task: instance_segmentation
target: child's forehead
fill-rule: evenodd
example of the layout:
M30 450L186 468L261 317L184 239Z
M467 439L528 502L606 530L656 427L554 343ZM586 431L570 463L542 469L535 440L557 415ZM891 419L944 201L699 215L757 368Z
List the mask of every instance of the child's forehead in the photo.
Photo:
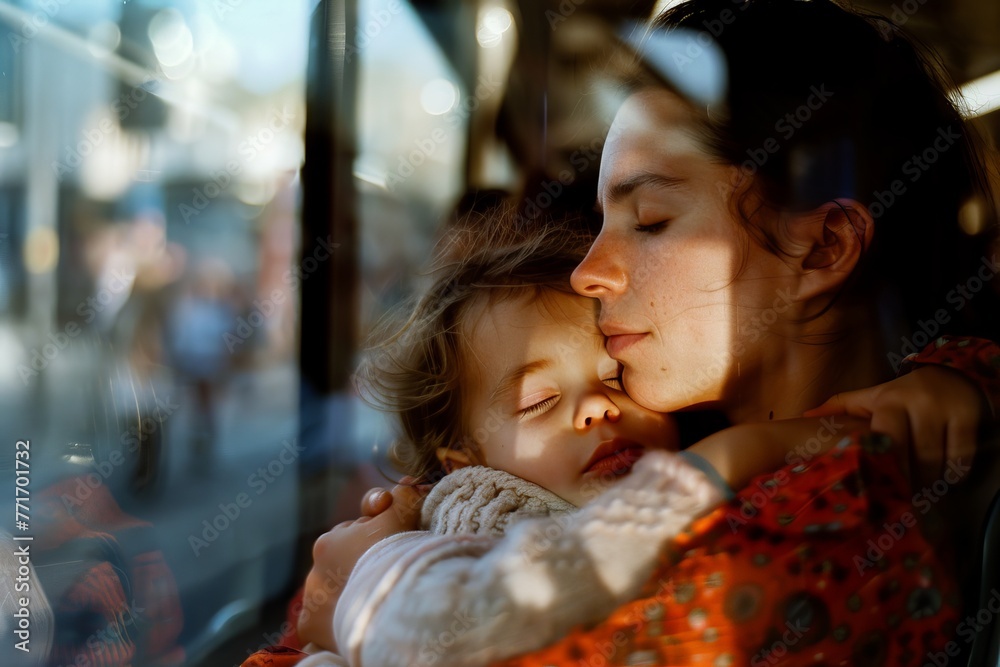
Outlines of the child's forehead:
M487 406L509 398L527 377L543 370L548 375L569 367L576 369L594 366L603 351L604 339L597 325L596 311L589 298L547 290L536 293L484 304L475 320L467 323L468 329L462 346L464 390L471 405Z
M597 300L554 290L539 290L491 302L484 299L463 318L463 343L466 371L476 379L489 383L491 377L527 361L542 359L562 359L569 348L581 354L590 349L603 348L604 340L597 323Z

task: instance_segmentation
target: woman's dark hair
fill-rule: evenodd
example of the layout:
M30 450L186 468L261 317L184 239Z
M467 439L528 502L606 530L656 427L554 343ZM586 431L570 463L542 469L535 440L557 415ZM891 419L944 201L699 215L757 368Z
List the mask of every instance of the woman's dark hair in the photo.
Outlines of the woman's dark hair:
M468 423L463 387L467 385L467 367L476 358L467 338L475 308L525 297L543 300L547 291L574 294L569 277L585 256L593 240L575 220L545 216L527 223L513 211L501 206L493 212L472 214L472 220L464 220L443 239L429 272L436 278L427 291L410 310L403 325L391 317L384 318L369 339L366 353L354 380L361 396L376 407L396 415L401 436L392 447L390 459L402 472L427 482L437 481L443 473L435 454L440 447L478 451L477 425Z
M940 64L886 18L850 11L828 0L690 0L667 10L654 19L651 33L682 28L692 31L692 44L706 44L710 35L724 55L728 71L723 108L694 105L708 153L754 174L753 191L764 208L802 211L842 197L861 201L875 220L875 237L846 294L875 293L894 286L895 306L911 328L943 307L953 316L948 333L996 336L997 294L988 287L960 308L948 297L959 283L964 285L995 252L996 206L987 175L987 148L976 131L949 100L947 79ZM763 246L780 253L780 236L755 219L759 209L745 196L735 203L745 224Z

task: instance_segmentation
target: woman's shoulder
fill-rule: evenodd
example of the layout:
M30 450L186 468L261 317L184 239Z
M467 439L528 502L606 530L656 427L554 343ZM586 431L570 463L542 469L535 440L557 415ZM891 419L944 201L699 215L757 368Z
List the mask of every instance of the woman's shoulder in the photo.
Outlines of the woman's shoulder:
M851 529L866 521L873 510L873 503L902 502L909 496L909 484L900 467L896 452L888 438L879 434L856 431L843 436L829 449L820 452L820 442L808 440L788 455L785 466L775 471L758 476L736 494L726 511L726 521L730 528L736 528L752 520L758 525L778 529L786 533L807 533L836 532Z

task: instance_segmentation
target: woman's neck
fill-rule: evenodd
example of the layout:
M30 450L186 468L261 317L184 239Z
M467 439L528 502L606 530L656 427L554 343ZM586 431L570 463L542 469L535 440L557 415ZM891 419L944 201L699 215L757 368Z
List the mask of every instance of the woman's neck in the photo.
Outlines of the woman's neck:
M741 376L733 383L723 404L723 411L733 424L799 417L803 411L818 406L837 393L874 386L892 378L891 370L878 329L877 318L856 313L850 318L831 310L827 316L800 326L797 334L785 337L773 336L762 346L763 355L753 368L740 369Z

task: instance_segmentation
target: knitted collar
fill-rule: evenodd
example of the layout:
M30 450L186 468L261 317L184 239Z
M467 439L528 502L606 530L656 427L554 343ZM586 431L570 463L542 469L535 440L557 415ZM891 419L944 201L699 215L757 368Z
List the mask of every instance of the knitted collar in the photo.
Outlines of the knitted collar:
M522 519L574 511L576 507L540 486L503 471L482 466L468 466L451 473L437 483L425 499L422 511L422 528L438 534L469 533L503 536L510 524Z

